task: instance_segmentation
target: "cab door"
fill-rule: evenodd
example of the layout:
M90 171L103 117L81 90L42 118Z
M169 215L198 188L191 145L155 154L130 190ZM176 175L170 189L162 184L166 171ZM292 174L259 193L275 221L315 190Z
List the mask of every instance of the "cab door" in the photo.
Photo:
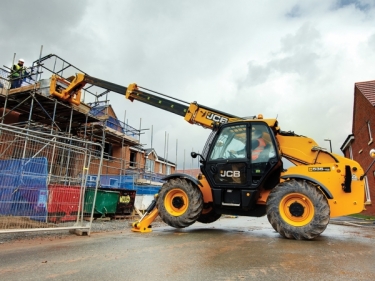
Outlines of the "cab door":
M227 124L222 126L218 134L211 145L211 147L204 170L205 175L212 186L245 186L249 184L248 172L250 165L248 141L249 135L249 125L245 123L234 124Z
M281 158L276 147L275 137L269 127L265 122L258 121L250 122L230 123L222 125L212 142L209 149L205 165L201 168L212 188L245 188L257 189L263 185L269 177L273 177L275 182L279 180L282 163Z

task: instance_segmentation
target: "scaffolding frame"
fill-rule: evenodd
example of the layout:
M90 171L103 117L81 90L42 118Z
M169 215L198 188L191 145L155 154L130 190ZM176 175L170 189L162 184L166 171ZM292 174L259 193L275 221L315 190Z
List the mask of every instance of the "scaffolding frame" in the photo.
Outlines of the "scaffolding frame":
M14 126L32 129L56 135L62 135L74 139L76 138L86 140L98 142L105 149L106 143L117 144L123 149L125 147L135 147L142 148L140 142L141 128L137 129L117 119L111 118L108 114L108 110L110 105L108 97L110 90L89 84L82 89L81 104L78 106L64 102L55 97L49 95L47 92L48 81L52 75L56 75L70 82L76 73L88 74L86 72L72 64L66 60L54 54L50 54L42 57L40 53L39 59L35 60L30 67L31 71L31 75L26 79L20 88L14 89L10 89L10 83L9 78L3 75L2 79L4 87L0 89L0 102L4 102L2 116L0 116L0 123L3 124L8 116L15 114L19 114L17 123L13 123ZM121 174L126 174L129 163L125 160L127 155L122 152ZM99 107L101 112L100 117L94 114ZM141 172L143 167L137 164L138 168ZM7 73L5 69L0 69L3 73ZM131 169L130 173L135 172Z

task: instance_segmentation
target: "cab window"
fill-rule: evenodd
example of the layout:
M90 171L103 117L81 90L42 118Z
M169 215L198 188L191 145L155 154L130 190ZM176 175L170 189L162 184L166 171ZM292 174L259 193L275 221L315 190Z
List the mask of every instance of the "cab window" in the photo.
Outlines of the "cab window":
M219 136L214 144L214 148L211 153L209 160L217 160L239 158L246 158L246 148L247 138L246 129L246 125L236 125L234 126L226 127L221 131Z

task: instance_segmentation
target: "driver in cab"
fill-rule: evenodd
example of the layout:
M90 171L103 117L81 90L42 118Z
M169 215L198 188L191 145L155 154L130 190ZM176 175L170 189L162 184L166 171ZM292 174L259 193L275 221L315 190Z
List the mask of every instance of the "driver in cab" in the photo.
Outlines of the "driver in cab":
M251 151L252 159L253 161L258 159L260 154L264 149L266 147L266 143L264 139L262 137L263 133L260 129L256 129L252 131ZM235 152L237 158L245 158L247 157L246 152L246 143L244 147L244 148Z

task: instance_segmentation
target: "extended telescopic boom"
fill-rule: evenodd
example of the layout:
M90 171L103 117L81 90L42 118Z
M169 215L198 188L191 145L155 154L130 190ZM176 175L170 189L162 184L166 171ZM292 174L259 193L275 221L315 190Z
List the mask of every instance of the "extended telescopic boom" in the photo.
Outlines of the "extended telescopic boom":
M234 115L213 109L209 107L201 105L196 102L189 103L163 94L139 87L134 83L126 87L84 74L78 73L75 77L70 77L67 81L56 75L52 76L50 90L51 94L69 102L73 103L77 105L80 101L81 91L86 84L90 84L96 86L124 95L128 99L132 101L136 100L164 110L181 116L188 122L192 124L196 124L209 129L214 128L215 124L226 123L228 122L230 118L240 118Z

